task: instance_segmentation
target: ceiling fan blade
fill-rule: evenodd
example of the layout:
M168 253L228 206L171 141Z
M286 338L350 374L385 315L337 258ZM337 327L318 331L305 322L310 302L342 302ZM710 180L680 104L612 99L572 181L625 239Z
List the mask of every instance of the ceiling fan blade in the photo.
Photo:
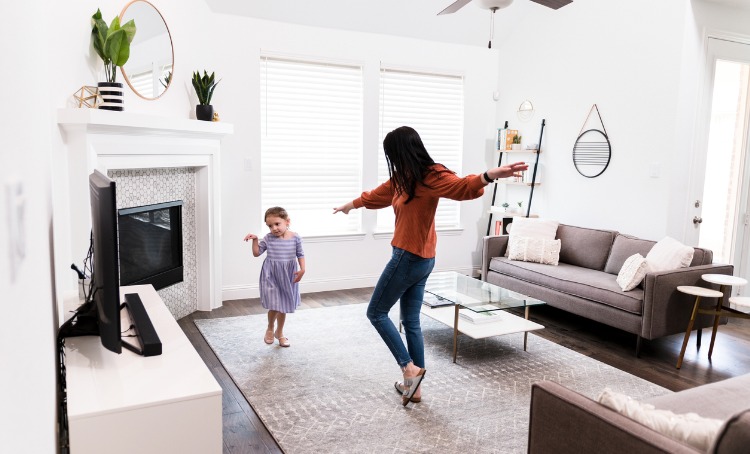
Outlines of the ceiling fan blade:
M472 1L470 0L456 0L456 1L443 10L438 13L438 15L449 14L453 13L457 11Z
M556 10L572 2L572 0L530 0L536 3Z

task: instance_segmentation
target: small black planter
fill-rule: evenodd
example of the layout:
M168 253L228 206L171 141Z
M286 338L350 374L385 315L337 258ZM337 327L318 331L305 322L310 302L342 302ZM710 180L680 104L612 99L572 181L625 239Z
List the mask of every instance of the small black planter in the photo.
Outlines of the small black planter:
M213 115L213 105L196 105L196 118L199 120L208 121L212 121Z
M124 111L124 99L123 84L115 82L99 82L97 85L102 99L102 103L98 105L98 109L117 111Z

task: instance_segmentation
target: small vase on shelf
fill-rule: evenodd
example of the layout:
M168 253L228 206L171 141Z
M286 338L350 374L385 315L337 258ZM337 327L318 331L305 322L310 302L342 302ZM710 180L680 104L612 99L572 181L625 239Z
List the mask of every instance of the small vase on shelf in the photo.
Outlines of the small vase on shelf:
M198 104L196 107L196 118L199 120L208 121L212 121L214 113L212 105L208 105Z
M97 85L99 94L103 101L96 107L103 110L122 111L124 110L124 99L123 84L115 82L99 82Z

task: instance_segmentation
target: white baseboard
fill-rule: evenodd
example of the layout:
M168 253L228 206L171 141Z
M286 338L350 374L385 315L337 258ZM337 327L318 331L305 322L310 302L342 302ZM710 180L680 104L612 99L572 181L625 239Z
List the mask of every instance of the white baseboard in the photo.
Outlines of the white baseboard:
M300 284L300 292L304 294L317 292L341 290L356 288L374 287L381 274L376 275L365 275L313 280L304 279ZM222 301L245 299L254 298L259 298L259 287L257 283L247 285L225 286L222 289ZM447 271L453 271L472 276L478 275L478 268L463 268L459 269L436 269L432 272Z

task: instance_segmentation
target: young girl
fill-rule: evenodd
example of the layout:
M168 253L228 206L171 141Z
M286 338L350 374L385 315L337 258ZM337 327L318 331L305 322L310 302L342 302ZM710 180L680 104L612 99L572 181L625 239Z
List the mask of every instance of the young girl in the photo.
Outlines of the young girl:
M274 337L278 339L280 347L289 347L290 343L283 333L284 325L287 313L293 313L300 303L300 294L298 284L305 272L305 262L301 239L299 235L289 230L290 219L285 209L278 207L272 207L265 212L265 222L270 231L260 242L258 236L250 233L245 236L244 241L252 240L252 249L254 258L259 256L267 250L267 256L262 266L259 284L261 303L264 308L268 309L268 325L264 338L265 343L272 344ZM299 270L296 263L299 262Z

